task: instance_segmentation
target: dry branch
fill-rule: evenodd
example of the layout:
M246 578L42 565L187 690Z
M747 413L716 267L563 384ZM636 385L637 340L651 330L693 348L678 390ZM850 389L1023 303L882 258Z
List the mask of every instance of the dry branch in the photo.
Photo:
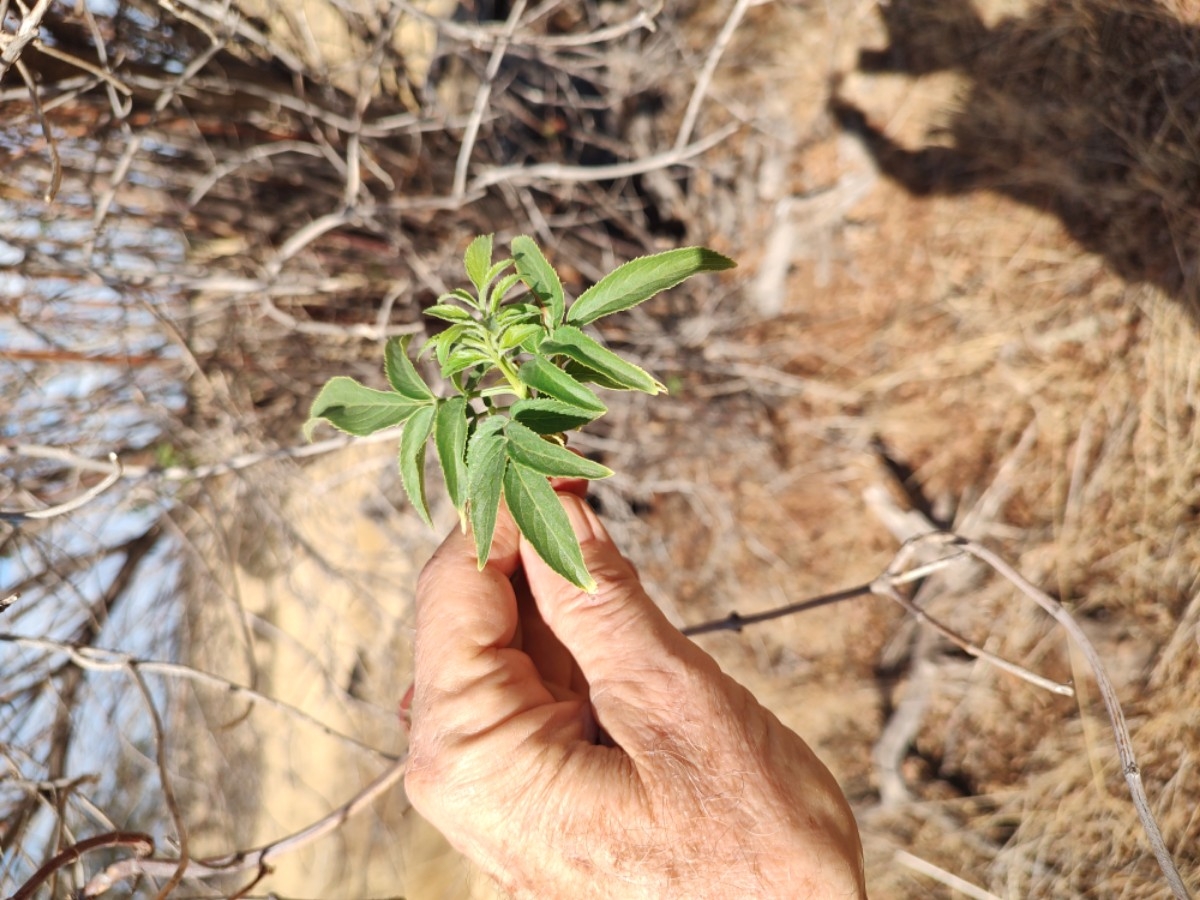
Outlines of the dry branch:
M736 0L720 32L710 48L693 90L674 144L675 150L680 150L686 146L690 140L698 119L701 108L709 90L714 73L738 26L750 7L771 0Z
M0 520L14 524L29 520L45 520L65 515L82 507L104 492L123 477L125 472L116 454L109 453L109 464L100 470L107 473L103 480L72 499L45 509L21 512L15 511L0 511ZM78 466L82 468L92 468L95 461L79 459L89 464ZM9 454L10 448L0 448L0 459ZM11 455L28 455L19 453Z
M33 8L25 12L16 33L10 37L0 34L0 38L4 45L0 55L0 83L9 69L17 62L26 46L37 37L40 24L53 0L40 0Z
M83 471L97 471L107 474L102 488L96 485L81 497L73 498L66 512L76 509L120 479L135 481L183 482L206 479L236 472L267 462L289 459L303 459L341 450L353 445L362 445L397 440L400 429L391 429L365 438L341 436L311 443L236 455L221 462L192 467L176 466L163 467L142 465L124 465L113 457L106 463L76 454L64 448L25 444L0 445L0 459L21 457L56 460ZM64 505L34 512L12 512L0 514L14 521L31 518L47 518L49 513L60 514Z
M186 860L185 874L186 878L206 879L252 870L263 870L269 862L296 851L331 833L365 809L399 782L406 772L407 758L395 762L349 801L301 830L252 850L234 852L225 856L203 860ZM86 898L101 896L118 884L138 876L171 877L185 860L149 858L145 859L131 858L116 863L91 878L79 895Z
M30 900L36 893L38 888L60 869L75 863L88 853L100 850L122 847L130 849L138 857L147 856L154 851L154 843L150 836L135 832L111 832L78 841L56 854L44 864L11 896L8 900Z
M383 761L395 761L398 757L333 728L299 708L248 686L237 683L218 675L183 664L142 658L112 650L45 638L0 632L0 642L40 650L50 654L65 653L73 665L89 671L116 673L130 671L192 681L218 689L229 696L244 699L250 703L260 703L280 711L315 728L327 736L366 752Z
M985 563L1053 617L1084 654L1102 695L1128 789L1151 849L1176 900L1189 900L1191 896L1180 875L1163 837L1145 790L1122 708L1099 653L1074 618L1061 604L1036 587L996 554L974 541L951 532L933 532L915 537L903 544L885 573L869 584L745 617L732 612L727 618L684 628L684 634L694 635L721 630L740 630L745 624L760 623L808 609L873 593L893 599L921 621L932 626L967 652L1044 689L1067 696L1075 693L1070 686L1057 684L983 650L938 623L900 594L896 585L923 577L934 567L940 568L969 555ZM925 549L951 550L951 555L912 569L907 566Z

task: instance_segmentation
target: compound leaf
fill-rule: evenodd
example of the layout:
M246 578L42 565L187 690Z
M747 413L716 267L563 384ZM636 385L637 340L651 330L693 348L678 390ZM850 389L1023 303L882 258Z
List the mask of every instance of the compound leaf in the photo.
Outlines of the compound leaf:
M491 284L503 271L512 265L512 260L507 259L494 263L487 273L484 287Z
M440 364L448 353L449 345L470 327L470 323L456 323L445 330L429 336L424 342L418 354L418 358L423 358L432 348Z
M554 330L551 340L542 342L538 351L546 356L563 355L587 368L595 371L610 383L618 385L625 389L642 391L651 394L657 394L666 390L664 386L639 367L625 360L585 334L578 328L566 324Z
M472 319L471 314L466 310L458 306L451 304L437 304L424 310L424 315L450 322L466 322Z
M638 258L619 267L581 294L566 314L566 323L579 326L586 325L602 317L634 307L663 290L673 287L692 275L707 271L718 271L734 267L736 263L721 254L703 247L686 247Z
M502 333L499 340L499 349L504 352L524 344L536 335L545 335L545 328L542 324L534 322L519 323L506 328Z
M397 393L414 401L424 403L434 400L434 394L417 372L407 353L407 347L413 335L406 335L402 337L389 339L385 348L385 372L388 382Z
M512 418L538 434L557 434L581 427L599 417L600 413L593 410L585 409L553 399L535 398L516 401L509 409Z
M480 364L491 363L490 359L486 354L468 347L462 347L452 351L442 365L441 370L442 376L448 379L453 375Z
M517 373L524 384L547 396L578 407L595 411L599 415L605 414L607 408L591 389L566 372L543 357L535 355L524 363Z
M499 308L505 296L511 288L521 280L518 274L514 273L505 277L498 282L491 294L489 301L490 304L489 308L495 310Z
M529 289L550 312L549 324L553 327L559 325L563 319L565 308L565 297L563 287L558 275L535 242L530 237L522 235L513 239L511 246L517 273Z
M466 500L467 482L466 444L468 434L467 399L462 396L439 401L434 423L434 439L447 490L452 502L462 519Z
M325 421L341 431L357 436L366 436L383 429L401 424L421 408L421 404L392 391L381 391L367 387L346 376L335 376L324 385L311 406L309 418L303 428L304 437L311 441L313 431L319 422Z
M625 386L606 377L597 371L572 360L568 359L562 369L570 376L583 383L592 384L608 389L617 390L627 390Z
M589 479L605 478L613 474L611 469L573 453L561 445L545 439L516 419L508 425L506 432L508 440L506 453L512 462L548 477L569 477Z
M518 527L537 553L553 570L579 588L590 593L596 590L596 583L586 569L581 550L561 501L545 476L510 459L503 476L504 497Z
M479 569L483 568L488 559L503 487L503 478L507 462L504 428L508 423L503 416L494 416L481 423L468 441L467 460L468 483L467 490L467 509L475 543Z
M464 254L464 268L481 298L487 284L490 280L488 272L492 265L493 243L493 234L477 236L468 246Z
M431 433L436 412L436 406L431 404L420 407L408 420L401 436L399 455L399 466L402 484L415 510L429 527L434 527L427 506L425 483L425 453L426 443Z

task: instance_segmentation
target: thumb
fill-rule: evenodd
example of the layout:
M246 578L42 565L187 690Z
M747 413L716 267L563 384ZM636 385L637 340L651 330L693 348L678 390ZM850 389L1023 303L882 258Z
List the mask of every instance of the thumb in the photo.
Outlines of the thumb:
M675 628L647 595L634 568L619 551L594 511L578 495L558 494L581 546L586 566L598 584L595 592L589 595L550 569L524 538L519 550L530 588L542 618L574 658L587 682L598 722L618 744L631 753L651 748L651 742L661 738L663 725L674 727L682 714L683 699L696 675L707 669L703 661L712 661Z

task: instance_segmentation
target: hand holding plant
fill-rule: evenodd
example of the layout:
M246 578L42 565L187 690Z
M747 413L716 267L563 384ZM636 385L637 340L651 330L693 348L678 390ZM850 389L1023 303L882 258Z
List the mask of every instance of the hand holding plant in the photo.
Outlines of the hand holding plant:
M426 340L417 358L432 352L449 387L442 397L421 377L408 354L409 337L390 340L385 348L385 373L391 390L375 390L342 375L329 380L315 399L304 431L308 438L320 420L358 437L403 424L399 455L401 481L415 509L430 526L424 474L427 443L432 437L448 493L464 526L471 524L479 568L486 563L502 497L522 533L550 568L584 590L595 590L570 524L547 478L551 477L604 478L612 471L565 448L565 434L599 418L608 410L591 386L656 394L666 389L647 372L614 353L582 330L601 318L631 308L697 273L732 268L733 260L703 247L680 248L633 260L613 270L569 305L559 276L533 240L523 235L511 241L512 258L494 262L491 234L474 239L464 254L464 266L473 291L461 287L442 296L425 314L448 323L445 329Z

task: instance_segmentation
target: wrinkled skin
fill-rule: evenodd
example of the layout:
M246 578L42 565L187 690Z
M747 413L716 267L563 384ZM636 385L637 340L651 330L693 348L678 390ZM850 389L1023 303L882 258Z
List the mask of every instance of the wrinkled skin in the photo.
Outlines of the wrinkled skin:
M557 489L600 589L589 596L549 570L502 509L488 565L479 572L469 534L451 533L424 570L418 587L416 660L407 791L415 808L514 897L543 898L852 898L865 896L858 831L845 799L831 774L803 741L719 668L713 659L677 631L648 598L635 573L584 500L581 482L557 482Z

